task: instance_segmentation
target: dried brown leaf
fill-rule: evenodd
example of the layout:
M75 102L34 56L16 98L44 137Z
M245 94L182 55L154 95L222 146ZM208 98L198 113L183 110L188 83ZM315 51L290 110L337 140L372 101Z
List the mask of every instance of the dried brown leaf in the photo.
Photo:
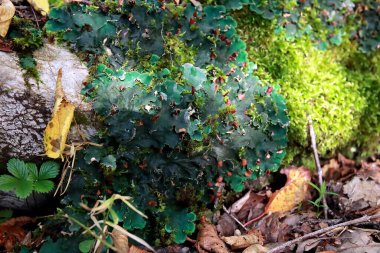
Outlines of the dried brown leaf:
M149 253L149 251L142 249L134 245L131 245L129 252L130 253Z
M13 248L16 244L22 244L23 241L28 242L28 238L26 240L27 232L22 226L26 224L34 222L34 219L30 217L22 216L18 217L12 218L0 224L0 246L3 246L6 250L7 252L11 252Z
M268 250L269 249L259 244L255 244L253 245L252 245L245 249L242 253L266 253Z
M246 248L254 244L258 244L262 243L261 239L255 234L247 234L245 235L238 236L222 237L222 239L229 245L230 245L233 250L237 249L241 249Z
M229 252L226 246L222 240L218 237L216 229L214 225L208 223L205 219L206 218L202 218L200 223L198 235L196 245L197 250L201 253L213 252L216 253L227 253Z
M130 253L130 250L128 242L128 236L115 229L114 229L111 234L112 239L114 247L116 248L116 252L119 253Z
M353 178L343 186L343 190L345 194L349 197L350 202L362 202L363 206L368 206L373 207L380 204L380 184L378 184L374 181L370 180L366 180L356 176ZM353 209L355 209L353 205Z
M226 236L230 236L234 235L235 230L238 228L235 220L234 220L226 213L224 213L220 218L216 227L217 231L220 235Z

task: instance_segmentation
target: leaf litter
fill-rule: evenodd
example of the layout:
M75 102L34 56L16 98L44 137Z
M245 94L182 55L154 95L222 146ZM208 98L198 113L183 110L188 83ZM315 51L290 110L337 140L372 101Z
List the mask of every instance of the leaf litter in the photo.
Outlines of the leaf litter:
M261 190L250 188L237 200L229 205L228 212L221 215L216 223L218 237L224 240L228 248L228 252L303 252L307 251L318 252L380 252L380 218L380 163L379 159L362 161L358 163L339 154L336 158L327 161L323 167L323 174L326 181L327 190L336 194L326 196L330 209L328 220L322 218L322 206L317 208L308 202L318 196L318 192L309 186L309 181L316 182L316 175L304 167L293 167L285 168L280 172L287 176L287 181L283 187L275 191L265 186ZM293 240L294 242L278 251L277 248ZM241 228L237 221L243 223L248 232ZM340 226L343 222L349 222L353 220L352 224ZM367 218L354 223L358 217ZM317 236L307 237L316 232L320 232ZM198 233L198 241L202 239L202 233ZM202 252L216 252L204 248ZM304 236L306 240L296 241ZM256 232L255 236L251 235L252 231ZM216 238L213 231L213 238Z

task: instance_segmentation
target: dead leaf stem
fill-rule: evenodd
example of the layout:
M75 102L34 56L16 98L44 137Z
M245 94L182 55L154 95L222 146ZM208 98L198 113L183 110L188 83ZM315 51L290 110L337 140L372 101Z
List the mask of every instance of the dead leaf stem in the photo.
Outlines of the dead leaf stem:
M311 120L309 120L308 126L309 124L309 129L311 141L312 148L313 150L314 158L316 166L318 172L318 176L319 186L322 187L323 181L323 176L319 158L318 153L316 142L316 137L314 129ZM323 204L324 214L325 219L328 219L328 208L326 199L325 194L323 194L322 199Z

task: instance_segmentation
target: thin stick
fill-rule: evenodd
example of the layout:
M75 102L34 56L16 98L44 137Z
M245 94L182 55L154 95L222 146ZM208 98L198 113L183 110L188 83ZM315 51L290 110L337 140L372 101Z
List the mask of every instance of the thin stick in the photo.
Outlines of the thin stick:
M311 141L314 157L316 166L318 173L319 186L322 187L323 182L323 178L322 171L319 159L317 147L316 142L316 138L314 129L311 120L309 120L309 124L308 122L309 128ZM323 193L322 199L323 203L324 215L325 219L328 219L328 208L326 198L324 194Z
M245 225L241 223L234 215L229 212L227 208L223 205L223 209L227 214L228 215L236 222L246 231L248 231L248 230Z
M347 226L356 224L370 221L372 219L380 218L380 213L375 215L371 216L366 215L360 218L345 222L328 227L318 230L300 237L293 240L287 242L283 244L268 251L267 253L275 253L283 251L283 250L292 245L305 240L325 233L339 227Z

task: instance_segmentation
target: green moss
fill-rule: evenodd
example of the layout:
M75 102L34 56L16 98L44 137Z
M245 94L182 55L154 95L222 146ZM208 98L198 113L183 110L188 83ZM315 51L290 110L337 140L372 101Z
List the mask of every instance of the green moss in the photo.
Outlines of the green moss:
M42 30L37 27L31 20L18 17L19 16L14 16L12 20L9 36L13 40L13 44L16 51L31 52L43 46L43 34Z
M246 41L250 59L256 63L258 67L257 74L265 85L276 83L281 85L283 94L286 99L291 123L289 130L290 147L288 151L288 163L294 156L307 153L309 147L307 121L311 118L316 133L319 150L322 156L334 151L338 148L344 146L353 138L360 123L361 113L365 107L366 101L361 92L358 84L355 79L348 80L346 70L335 58L333 51L323 52L316 49L308 38L303 37L294 42L288 42L273 34L273 22L256 17L239 14L240 34Z
M35 60L32 55L28 54L23 54L19 56L19 61L21 68L22 68L26 71L25 72L23 75L25 82L27 87L30 87L30 84L29 79L32 78L37 81L38 84L40 81L40 77L39 73L37 69L37 64Z
M351 141L351 145L357 147L361 153L373 154L373 152L380 152L380 105L379 101L380 95L380 55L377 53L365 54L360 51L358 45L345 41L341 48L334 49L335 56L342 64L346 70L347 79L351 82L356 82L359 86L359 91L362 97L365 98L365 102L360 121L360 126L356 130L355 136Z

